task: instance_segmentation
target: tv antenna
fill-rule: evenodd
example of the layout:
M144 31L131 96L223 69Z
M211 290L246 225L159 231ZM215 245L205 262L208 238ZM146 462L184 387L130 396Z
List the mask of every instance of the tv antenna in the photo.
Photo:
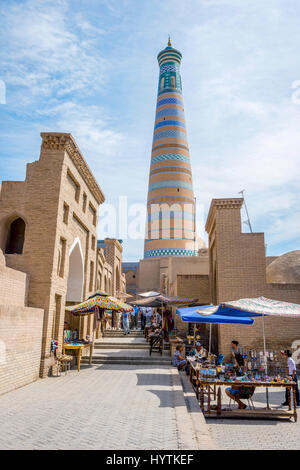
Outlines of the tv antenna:
M243 222L248 225L249 228L251 233L253 233L253 232L248 211L248 210L245 199L244 195L245 189L242 190L238 193L241 194L243 198L243 202L244 204L247 217L247 220Z

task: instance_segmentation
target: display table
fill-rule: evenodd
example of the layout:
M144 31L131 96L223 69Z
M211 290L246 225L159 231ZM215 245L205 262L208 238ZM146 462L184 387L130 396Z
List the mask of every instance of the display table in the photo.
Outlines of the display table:
M64 343L62 347L62 352L64 355L66 350L73 350L76 352L77 364L78 373L80 370L80 366L82 351L84 349L88 349L88 347L90 351L89 364L93 363L92 362L92 356L93 344L91 343L74 344L72 343Z
M297 421L296 388L296 384L292 382L287 383L277 382L233 382L214 380L216 381L199 379L200 405L205 417L235 418L267 418L286 417L291 418L293 417L295 422ZM231 387L232 385L243 387L265 387L268 391L268 388L288 388L288 404L289 402L288 410L278 409L270 409L268 402L266 408L254 409L222 409L221 394L221 386ZM217 404L212 410L211 399L211 394L210 387L218 387L217 398ZM207 390L207 407L205 410L204 399L205 390Z
M191 360L187 358L188 362L190 366L189 369L189 373L190 381L193 387L197 397L198 400L200 396L200 369L196 367L196 362ZM208 393L210 397L213 396L213 399L216 400L216 386L213 382L212 384L210 384L204 388L204 394L208 395Z

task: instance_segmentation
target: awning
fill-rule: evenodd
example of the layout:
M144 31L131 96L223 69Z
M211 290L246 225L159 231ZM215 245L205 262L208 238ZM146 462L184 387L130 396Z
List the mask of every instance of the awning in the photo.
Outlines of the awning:
M176 313L180 315L182 321L186 322L195 323L203 323L226 324L234 324L251 325L255 322L253 319L246 317L230 316L220 315L218 314L202 315L196 312L199 310L199 306L197 307L177 308ZM209 306L204 306L203 310L205 311L205 307L211 307Z
M174 296L170 297L162 295L158 295L153 297L137 300L130 302L131 304L139 306L148 307L158 307L170 305L185 305L194 304L199 300L195 298L180 297L176 296Z
M207 313L230 316L247 317L257 317L267 315L294 318L300 318L300 305L292 303L270 299L263 297L256 298L246 298L223 303L218 306L212 307ZM198 308L198 312L202 314L202 310L206 308L206 306Z

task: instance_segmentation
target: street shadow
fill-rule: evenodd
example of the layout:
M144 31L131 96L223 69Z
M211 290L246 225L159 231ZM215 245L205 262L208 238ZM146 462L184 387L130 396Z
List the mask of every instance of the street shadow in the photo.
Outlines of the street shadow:
M161 386L166 386L170 387L171 386L170 381L170 374L167 373L163 374L159 373L159 374L148 373L142 374L138 373L136 374L137 378L137 385L140 386L147 386L151 385L156 386L156 385Z
M159 408L174 408L175 403L176 405L177 406L181 406L185 407L186 406L184 400L182 400L183 396L181 391L180 390L176 391L175 391L171 389L167 390L146 390L149 392L153 394L158 397L160 401Z

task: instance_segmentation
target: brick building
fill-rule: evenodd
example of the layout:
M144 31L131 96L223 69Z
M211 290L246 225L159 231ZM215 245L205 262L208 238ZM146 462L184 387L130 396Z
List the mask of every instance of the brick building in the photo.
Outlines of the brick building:
M210 208L206 224L206 230L209 236L209 274L211 303L218 304L222 302L243 298L263 296L272 299L296 303L300 303L300 282L297 276L300 267L299 262L299 252L295 252L294 257L287 254L277 258L268 259L265 255L264 233L241 233L241 209L243 202L243 198L231 198L229 199L213 199ZM252 326L241 326L219 325L217 330L219 350L229 354L231 339L238 339L244 347L262 347L262 328L261 319L257 318ZM265 322L265 328L268 348L290 347L294 340L300 340L300 319L266 317ZM292 277L287 274L292 271L287 267L291 265L296 274ZM284 266L284 269L275 269L273 263ZM288 258L287 263L280 260ZM267 271L270 272L267 280ZM298 264L293 262L298 259Z
M87 298L98 287L114 294L116 285L125 291L124 280L120 270L122 249L116 256L116 261L110 256L110 264L103 251L97 245L98 206L104 202L104 196L100 188L71 134L61 133L41 133L42 142L39 160L27 165L25 181L2 181L0 197L0 247L5 255L7 267L22 273L26 273L28 286L25 301L26 306L44 310L44 315L42 336L41 371L42 377L47 374L52 361L50 354L51 339L57 339L61 345L65 315L65 305L77 303ZM81 323L82 337L91 332L93 322L90 316ZM8 302L3 296L0 302ZM114 241L108 241L109 246L113 245Z

